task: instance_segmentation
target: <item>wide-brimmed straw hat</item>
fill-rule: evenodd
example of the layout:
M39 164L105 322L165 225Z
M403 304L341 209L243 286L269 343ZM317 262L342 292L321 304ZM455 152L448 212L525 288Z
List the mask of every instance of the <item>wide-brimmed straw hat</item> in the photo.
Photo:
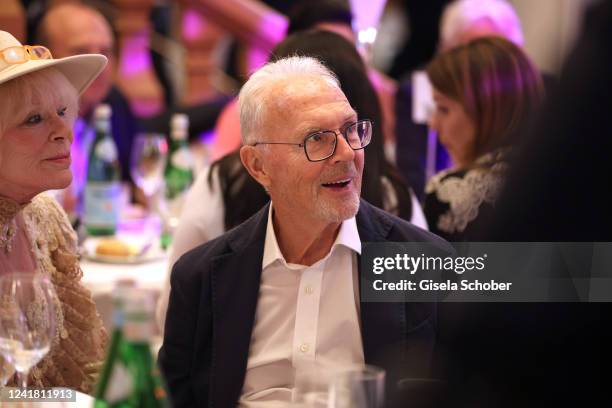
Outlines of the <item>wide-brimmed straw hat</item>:
M89 86L105 67L107 60L105 56L97 54L88 54L78 55L57 59L53 59L46 48L37 46L24 46L12 35L8 32L0 30L0 84L29 73L50 67L54 67L61 72L80 94ZM6 58L12 61L19 61L21 62L7 63Z

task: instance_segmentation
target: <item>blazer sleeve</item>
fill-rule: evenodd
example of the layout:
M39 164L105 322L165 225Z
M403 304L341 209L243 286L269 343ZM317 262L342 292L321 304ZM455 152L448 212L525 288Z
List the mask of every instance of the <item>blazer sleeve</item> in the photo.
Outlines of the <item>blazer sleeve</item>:
M196 388L193 371L197 369L195 356L198 337L196 331L202 286L195 277L197 268L183 257L173 267L170 280L170 293L163 342L158 358L160 368L165 378L174 407L190 407L197 406L196 400L208 400L208 384L203 384L199 381Z

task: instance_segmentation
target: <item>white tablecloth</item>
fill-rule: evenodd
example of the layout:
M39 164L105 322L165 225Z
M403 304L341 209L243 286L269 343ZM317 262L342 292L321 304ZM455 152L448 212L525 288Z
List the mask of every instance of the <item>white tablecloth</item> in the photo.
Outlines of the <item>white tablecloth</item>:
M168 265L168 261L167 256L162 259L150 262L135 264L113 264L96 262L89 260L81 260L81 266L83 273L83 277L82 281L85 287L89 289L92 293L93 298L107 330L112 330L112 317L113 311L112 294L116 281L126 278L133 279L138 287L150 290L155 294L155 299L159 296L165 282Z
M98 261L95 249L99 242L108 238L89 238L83 243L84 255L81 260L81 267L84 273L83 282L95 295L110 293L118 280L125 278L133 279L140 287L160 291L164 283L167 267L168 251L164 252L160 247L160 239L161 225L159 219L155 217L121 220L116 238L124 242L136 250L147 248L143 255L138 258L142 262L134 263L106 263Z
M113 264L96 262L88 260L81 260L81 266L83 273L83 283L87 288L91 290L94 296L98 295L111 293L117 281L126 278L133 279L139 287L159 292L163 287L168 266L168 259L166 257L159 260L137 264Z
M104 238L88 238L83 245L84 253L80 263L83 274L82 282L91 292L107 329L112 329L112 293L117 281L128 278L134 280L137 286L141 288L151 290L157 297L161 292L165 283L168 266L168 251L164 252L160 247L161 221L156 217L125 219L121 221L116 238L121 240L137 248L148 248L142 258L146 262L134 263L106 263L90 259L91 257L96 258L95 251L98 240Z

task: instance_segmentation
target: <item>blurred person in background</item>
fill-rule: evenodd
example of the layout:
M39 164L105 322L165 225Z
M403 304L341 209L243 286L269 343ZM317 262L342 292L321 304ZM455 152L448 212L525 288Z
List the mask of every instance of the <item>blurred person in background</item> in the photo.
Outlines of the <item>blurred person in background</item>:
M357 37L352 27L353 15L349 2L345 0L301 0L293 2L288 8L287 16L288 20L287 35L306 30L313 30L330 31L342 36L354 46L357 42ZM390 162L395 163L395 95L397 88L397 82L366 63L369 78L376 92L384 122L382 126L383 145L385 153ZM235 100L227 106L220 116L215 129L216 137L211 146L213 160L218 159L238 148L240 144L237 107Z
M457 0L449 3L444 9L439 23L439 41L438 48L439 52L444 51L473 39L484 36L498 36L508 39L521 48L524 42L520 20L512 5L505 0ZM398 119L396 124L397 146L397 165L407 182L414 188L415 192L420 199L424 199L424 192L426 181L426 163L428 139L428 129L424 123L415 123L412 115L415 103L421 103L414 98L415 90L411 78L402 81L396 94L395 113ZM438 140L435 146L434 163L435 170L439 171L446 168L450 165L448 154Z
M402 80L405 74L421 67L432 59L439 42L439 23L441 14L444 8L451 0L430 0L426 2L415 0L387 0L375 44L375 49L386 44L384 31L403 21L404 28L392 32L396 38L391 44L390 49L384 50L386 58L378 59L388 67L388 74L397 80ZM381 27L391 21L391 27ZM385 53L390 53L388 58ZM384 38L379 40L380 35Z
M47 190L65 188L72 180L70 147L73 140L72 126L78 115L78 97L104 69L106 58L101 55L86 55L54 60L49 50L40 46L31 47L23 46L8 32L0 31L0 275L17 271L34 272L48 277L54 286L57 294L56 320L57 330L48 355L30 371L28 383L35 387L67 387L84 392L91 391L104 358L106 334L90 293L81 284L82 272L79 265L75 233L63 211L54 200L41 193Z
M359 41L353 29L353 12L349 0L318 0L314 2L310 0L300 0L295 2L288 12L289 24L287 31L287 35L306 30L318 30L334 32L340 35L352 44L356 45ZM390 162L395 164L395 146L396 142L395 129L395 95L398 85L396 81L372 66L366 61L367 74L378 98L382 117L384 121L381 128L385 155Z
M455 47L466 43L474 39L486 36L496 36L505 38L520 47L525 44L520 21L513 6L506 0L455 0L447 5L443 11L440 23L439 46L439 52L443 52Z
M360 117L369 118L373 121L373 136L365 160L362 196L366 201L426 230L427 224L418 200L401 179L395 167L385 158L381 133L384 125L375 91L369 81L365 64L353 45L337 34L326 31L308 31L291 34L272 51L271 62L294 55L311 56L317 58L335 73L348 100ZM189 193L179 225L175 233L169 263L170 267L187 251L218 236L243 222L260 209L270 200L262 186L250 176L242 164L238 152L234 152L213 163L210 168L199 175ZM169 289L169 278L158 304L157 317L161 328L165 320Z
M548 302L528 303L492 303L440 304L446 307L438 313L439 326L444 326L444 347L440 350L443 369L449 380L448 405L459 408L479 406L494 407L523 407L596 406L609 399L609 372L612 359L608 327L612 309L610 301L595 301L598 294L610 299L609 270L602 276L594 276L588 262L596 263L595 248L606 251L612 239L612 196L608 193L610 182L610 113L612 109L612 1L593 2L582 21L582 31L564 63L557 83L553 85L531 132L524 138L510 167L504 187L500 193L494 216L482 240L496 242L563 242L578 250L576 255L585 255L587 262L576 270L571 257L555 265L558 276L568 273L561 282L580 288L581 303Z
M79 113L74 129L75 139L72 148L72 169L74 178L72 184L60 200L66 211L70 213L80 213L87 175L88 157L91 144L95 137L92 119L94 109L100 104L110 104L112 111L111 122L112 136L117 147L123 182L131 182L129 163L133 140L139 128L137 121L126 99L113 83L113 77L115 69L115 41L111 26L102 14L92 7L77 3L66 3L50 8L43 16L38 31L38 42L48 47L55 56L64 57L87 53L99 53L106 56L109 62L104 70L82 97Z
M61 57L86 53L101 53L110 60L104 71L83 96L79 116L75 125L75 142L72 147L74 160L72 166L74 177L73 183L60 200L68 213L79 212L82 203L86 178L89 150L95 135L92 122L93 110L100 104L109 104L112 110L111 123L112 135L118 151L122 180L129 185L133 193L133 201L146 205L147 201L142 193L134 185L130 172L130 159L134 138L139 131L169 134L169 125L172 115L177 112L183 112L188 115L190 124L189 140L197 140L201 133L212 128L222 108L228 101L228 97L220 97L209 102L189 107L170 106L163 112L153 117L144 119L138 118L133 114L128 101L113 82L117 52L113 30L107 19L95 8L80 3L65 3L51 8L43 15L38 31L39 43L47 46L54 54Z
M453 167L434 176L428 183L426 189L425 212L431 231L450 241L478 241L483 237L484 229L489 223L507 171L508 163L514 147L520 143L537 113L543 98L543 91L539 73L522 50L511 42L500 37L483 37L444 52L436 57L427 67L427 74L433 86L433 97L436 105L429 124L436 132L452 158Z

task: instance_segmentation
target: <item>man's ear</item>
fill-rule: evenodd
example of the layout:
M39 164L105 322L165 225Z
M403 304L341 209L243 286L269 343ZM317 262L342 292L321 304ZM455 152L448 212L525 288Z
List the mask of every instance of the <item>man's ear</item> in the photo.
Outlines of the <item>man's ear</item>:
M240 147L240 157L244 166L251 176L268 191L268 188L270 184L270 179L266 170L263 164L263 153L254 146L247 146L249 145Z

